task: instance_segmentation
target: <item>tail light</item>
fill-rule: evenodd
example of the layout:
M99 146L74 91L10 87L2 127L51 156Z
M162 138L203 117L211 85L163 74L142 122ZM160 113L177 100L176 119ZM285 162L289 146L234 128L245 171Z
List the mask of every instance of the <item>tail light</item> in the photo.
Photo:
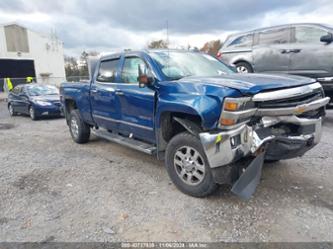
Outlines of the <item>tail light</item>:
M220 59L222 58L222 53L220 52L219 51L216 55L217 58Z

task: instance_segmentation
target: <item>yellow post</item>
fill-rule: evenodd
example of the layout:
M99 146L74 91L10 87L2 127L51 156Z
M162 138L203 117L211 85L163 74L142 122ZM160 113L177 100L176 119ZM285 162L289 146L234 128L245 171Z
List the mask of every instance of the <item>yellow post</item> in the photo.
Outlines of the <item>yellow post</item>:
M7 83L8 91L12 91L13 87L13 85L10 79L11 78L8 78L6 79Z
M27 77L26 76L26 81L27 83L31 83L33 81L33 77L29 77L31 76Z

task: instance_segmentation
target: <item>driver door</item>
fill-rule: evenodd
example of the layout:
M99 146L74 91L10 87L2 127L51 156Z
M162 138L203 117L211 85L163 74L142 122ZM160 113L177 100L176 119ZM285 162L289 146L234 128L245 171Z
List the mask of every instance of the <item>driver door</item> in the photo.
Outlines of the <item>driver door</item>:
M293 28L293 42L291 45L290 62L290 66L289 73L294 74L306 76L315 78L331 76L332 75L333 53L333 45L325 43L320 41L321 36L327 35L328 31L322 28L314 26L309 26L303 25L301 26L297 26Z
M121 115L119 125L119 131L124 134L133 136L146 142L153 143L155 142L154 127L154 114L155 92L153 89L147 87L141 88L139 87L138 78L138 69L141 64L148 66L144 59L134 53L133 55L127 55L124 59L120 78L121 83L117 85L117 90L119 101Z

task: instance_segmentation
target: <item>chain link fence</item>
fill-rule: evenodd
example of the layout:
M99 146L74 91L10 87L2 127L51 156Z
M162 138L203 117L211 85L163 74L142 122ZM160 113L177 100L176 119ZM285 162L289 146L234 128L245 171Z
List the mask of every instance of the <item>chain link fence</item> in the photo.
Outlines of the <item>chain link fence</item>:
M13 86L14 87L20 84L28 84L32 82L35 83L51 85L56 85L54 86L60 87L60 84L64 82L89 82L89 77L87 76L70 76L66 78L62 77L37 77L17 78L9 78ZM0 78L0 92L4 92L5 90L4 84L7 84L7 78ZM33 79L28 79L28 78L32 78Z

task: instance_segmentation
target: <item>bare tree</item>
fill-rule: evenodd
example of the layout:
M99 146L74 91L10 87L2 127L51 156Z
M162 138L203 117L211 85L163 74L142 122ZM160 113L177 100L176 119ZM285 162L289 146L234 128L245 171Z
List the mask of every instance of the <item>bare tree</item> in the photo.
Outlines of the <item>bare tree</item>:
M168 48L168 44L169 45L167 41L160 39L162 40L158 40L152 41L146 46L150 49L164 48Z

